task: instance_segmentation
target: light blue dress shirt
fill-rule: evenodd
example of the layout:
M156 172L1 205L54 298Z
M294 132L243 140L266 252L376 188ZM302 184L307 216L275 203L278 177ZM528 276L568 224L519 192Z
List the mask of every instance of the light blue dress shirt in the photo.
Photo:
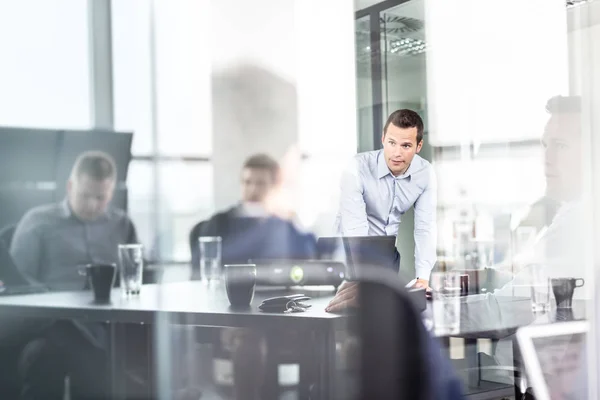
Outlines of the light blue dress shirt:
M404 175L394 177L388 168L384 158L383 149L357 154L342 176L339 212L336 219L338 230L343 236L396 236L403 214L413 206L415 210L414 227L416 276L428 280L436 259L436 242L437 238L436 221L436 180L431 164L416 154Z

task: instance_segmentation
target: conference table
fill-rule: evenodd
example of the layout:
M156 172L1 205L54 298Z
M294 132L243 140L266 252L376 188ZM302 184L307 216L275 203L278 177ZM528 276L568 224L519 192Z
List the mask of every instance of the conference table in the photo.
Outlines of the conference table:
M57 292L0 297L0 317L5 318L71 319L88 322L110 323L111 343L121 343L112 349L111 359L118 365L123 345L124 328L133 324L142 324L157 327L182 326L244 328L267 333L282 332L302 332L301 337L306 344L302 351L304 368L300 368L300 379L307 377L316 381L315 387L320 393L314 397L325 399L334 398L334 384L331 380L335 359L335 332L346 332L348 318L342 315L326 313L325 308L334 295L334 287L303 288L299 290L286 291L265 289L256 291L251 308L231 308L222 284L210 286L198 281L168 283L144 285L138 297L122 298L119 288L113 289L110 304L94 304L91 291ZM312 306L306 312L294 313L263 313L257 307L264 299L294 292L306 294L312 298L309 302ZM120 376L113 376L113 392L124 393ZM308 387L300 388L300 398L307 398Z
M71 319L83 321L110 322L112 339L111 360L119 366L119 358L124 349L122 343L123 327L133 324L142 324L155 327L181 326L245 328L266 333L273 332L297 332L296 338L303 337L300 374L300 381L314 381L316 385L299 387L299 398L307 398L309 389L313 397L324 399L340 398L339 389L341 385L336 382L336 344L340 344L339 337L350 333L348 314L332 314L324 311L327 304L334 296L333 287L299 288L291 291L304 293L312 298L309 303L313 306L305 312L295 313L262 313L257 307L264 299L291 292L271 289L257 290L251 308L232 308L222 286L209 286L199 281L186 281L144 285L139 297L123 298L118 288L113 290L111 304L94 304L90 291L43 293L0 297L0 317L20 318ZM548 323L585 317L587 312L585 302L576 301L572 312L562 313L554 311L540 315L532 313L529 299L515 298L499 298L489 295L466 296L462 299L460 331L450 335L440 335L440 340L445 341L452 337L462 338L465 342L465 359L469 368L467 383L472 390L473 386L482 390L475 391L471 398L489 398L493 395L509 394L511 389L503 385L485 384L478 369L477 340L482 339L500 340L511 337L518 327L535 323ZM125 392L120 376L113 376L113 390L117 395ZM427 308L423 313L424 323L431 325L431 302L427 302ZM277 386L277 366L272 372L273 387ZM154 382L152 387L158 386L160 391L160 382Z
M463 341L464 356L461 361L453 363L465 384L466 398L471 400L504 398L516 395L516 387L512 384L495 382L485 379L486 368L489 372L499 373L507 378L509 374L516 380L520 378L523 372L519 347L515 335L518 328L529 325L559 323L563 321L581 320L587 318L592 311L590 302L583 300L574 300L572 309L558 309L553 305L547 313L533 313L531 305L531 299L524 297L508 297L496 296L489 293L465 296L461 298L460 327L458 332L450 334L435 334L447 349L451 347L450 341L457 338ZM500 341L506 341L512 349L511 364L486 366L482 365L479 344L482 339L495 345ZM430 303L423 314L426 325L430 323L432 316Z

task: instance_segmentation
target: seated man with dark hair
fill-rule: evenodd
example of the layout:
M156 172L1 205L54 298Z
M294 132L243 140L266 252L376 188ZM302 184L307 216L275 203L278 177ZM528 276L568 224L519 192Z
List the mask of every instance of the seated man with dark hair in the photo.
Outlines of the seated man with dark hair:
M241 176L242 192L242 201L237 205L223 212L218 213L211 218L196 225L190 233L190 246L192 257L193 279L199 279L199 253L198 238L202 236L220 236L222 240L222 264L246 263L251 259L303 259L314 258L316 254L316 240L313 234L301 232L294 223L271 214L266 203L271 190L276 186L278 180L279 170L278 163L268 155L258 154L247 159L243 167Z

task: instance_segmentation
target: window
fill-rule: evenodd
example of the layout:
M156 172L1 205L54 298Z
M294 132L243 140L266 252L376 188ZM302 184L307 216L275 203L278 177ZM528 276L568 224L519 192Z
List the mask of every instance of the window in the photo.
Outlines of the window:
M89 128L91 123L90 100L90 68L89 55L87 1L75 0L22 0L0 2L0 48L2 52L2 60L0 69L0 125L42 128L75 128L84 129Z
M203 2L155 2L154 27L151 22L151 2L143 0L128 1L112 1L112 18L115 130L134 132L132 150L133 158L128 179L129 199L129 211L143 243L150 249L150 253L165 261L189 261L189 249L187 235L194 224L209 216L214 211L212 166L210 160L212 141L210 98L210 66L206 43L199 43L208 36L202 31L208 27L202 19L203 12L199 8Z

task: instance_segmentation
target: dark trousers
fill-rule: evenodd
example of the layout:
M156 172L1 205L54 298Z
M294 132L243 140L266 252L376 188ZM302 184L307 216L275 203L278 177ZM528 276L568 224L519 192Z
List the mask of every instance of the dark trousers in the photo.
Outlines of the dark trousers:
M108 374L108 360L107 351L93 343L81 328L70 321L58 321L48 328L35 339L26 345L19 360L19 373L23 384L20 398L29 400L40 399L63 399L65 376L69 376L71 399L105 399L110 397Z
M400 266L400 259L401 261L400 253L396 250L398 249L394 249L393 260L391 266L392 270L396 272L399 272Z

